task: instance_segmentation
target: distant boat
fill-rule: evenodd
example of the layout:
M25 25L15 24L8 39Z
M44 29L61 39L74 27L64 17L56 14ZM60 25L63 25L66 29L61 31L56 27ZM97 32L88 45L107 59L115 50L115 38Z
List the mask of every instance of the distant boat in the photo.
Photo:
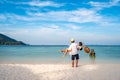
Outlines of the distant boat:
M5 35L0 33L0 45L28 45L24 43L22 41L18 41L9 37Z

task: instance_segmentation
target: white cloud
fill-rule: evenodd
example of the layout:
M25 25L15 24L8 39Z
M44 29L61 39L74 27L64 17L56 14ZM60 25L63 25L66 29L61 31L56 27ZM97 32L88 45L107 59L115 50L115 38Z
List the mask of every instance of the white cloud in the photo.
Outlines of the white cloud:
M120 6L120 0L112 0L110 3L111 6Z
M33 12L27 12L28 15L26 16L19 15L15 14L11 14L7 13L9 14L5 14L2 16L6 16L2 18L7 18L7 19L12 21L13 22L15 21L16 23L17 20L22 21L31 21L29 22L36 21L47 21L51 22L51 21L55 22L53 21L57 22L55 21L60 22L69 22L84 23L89 22L98 23L102 21L103 21L103 17L93 10L83 9L85 8L71 11L57 11L43 12L35 12L37 13Z
M11 23L15 23L16 24L22 22L26 22L26 24L28 24L32 22L36 23L37 24L39 22L46 22L44 21L52 23L58 22L61 23L72 23L70 22L77 23L92 23L99 24L100 27L100 25L103 26L108 26L112 24L112 25L114 24L110 22L114 20L115 22L114 18L110 18L109 16L107 17L108 16L103 16L97 13L97 11L93 9L89 9L81 8L77 10L67 11L57 11L41 12L33 12L27 11L26 13L28 14L25 16L15 14L11 14L9 13L1 15L0 18L3 18L3 20L5 19ZM76 26L71 26L71 28L73 27L73 29L77 28L75 29L80 28L77 25Z
M35 21L40 20L36 17L33 17L35 18L28 16L24 16L11 13L12 14L8 13L6 14L4 14L0 17L7 20L11 22L15 22L19 20L22 21L30 21L37 20Z
M19 28L15 29L12 29L8 31L4 30L7 32L1 31L6 34L7 34L13 38L15 38L15 39L23 41L30 44L47 44L45 45L50 44L63 44L61 43L65 44L65 42L69 35L68 34L67 29L66 31L59 29L52 29L53 26L49 26L52 28L41 27L43 28L26 29L17 29Z
M81 26L74 24L70 23L72 24L68 23L70 24L66 23L65 25L65 23L61 25L67 28L65 29L72 30L78 30L82 29L82 26Z
M53 25L50 27L49 28L55 29L59 29L59 26L57 25Z
M90 5L95 7L99 9L105 8L109 8L113 6L120 6L120 0L112 0L109 2L95 2L91 1L87 3L90 4Z
M96 26L95 26L90 29L88 29L88 27L93 25L83 26L79 26L83 24L80 23L98 23L101 25L97 25L100 26L112 26L111 28L111 30L113 26L118 26L120 25L119 23L111 23L112 19L116 22L114 18L112 18L114 19L108 18L112 16L104 16L97 13L97 10L92 8L93 9L80 8L76 10L66 11L67 10L59 11L53 11L41 12L39 11L39 7L47 7L45 6L58 7L63 6L63 4L59 4L51 1L47 1L43 2L39 1L37 2L34 1L30 2L19 2L15 4L20 4L33 6L35 7L26 8L26 11L27 15L18 15L13 13L11 14L9 13L0 15L0 21L4 21L6 20L5 24L0 23L0 30L4 33L9 35L18 40L25 41L26 43L35 44L67 44L69 43L69 39L73 37L78 41L82 41L89 44L94 43L94 44L99 42L108 43L114 41L115 43L115 41L119 42L120 38L117 36L119 36L119 30L117 27L118 32L114 34L118 34L118 35L112 36L108 34L103 34L94 33L100 30L96 30L93 28L98 27ZM88 3L95 7L102 8L110 7L119 5L118 3L120 0L115 0L113 1L108 3L90 2ZM101 30L106 29L103 27L99 29ZM35 11L30 10L28 9L32 9ZM13 2L14 4L16 3L14 2ZM20 23L24 22L23 23L23 24ZM87 27L87 29L84 28ZM116 28L114 29L115 31L116 29ZM6 22L9 21L8 23ZM6 28L9 27L8 29ZM93 29L94 29L94 31L92 30ZM37 5L37 9L36 7ZM105 32L107 33L107 31ZM92 31L89 31L90 30Z
M69 27L73 28L71 29L76 29L76 30L81 28L78 26L73 25Z
M95 10L85 9L86 8L81 8L81 9L70 11L52 11L44 13L40 12L36 13L28 12L26 13L30 16L36 17L40 17L38 18L42 20L57 21L72 22L82 23L91 22L98 22L102 20L102 16L98 14L97 14Z
M1 14L0 15L0 21L5 21L7 19L5 15Z
M98 14L96 10L92 9L80 8L80 9L69 11L64 11L66 10L61 11L57 11L41 12L34 12L27 10L26 13L28 15L21 16L23 15L11 14L9 13L0 15L1 21L3 21L7 20L6 23L6 25L8 20L10 25L10 23L13 24L17 24L21 22L23 22L27 24L33 23L38 24L40 22L48 22L52 24L56 22L63 24L63 23L67 23L67 24L72 22L73 23L94 23L99 25L97 26L112 26L120 24L118 23L110 23L113 21L120 21L116 19L118 18L110 18L110 16L105 16L99 14L99 12ZM72 25L71 27L72 29L76 29L81 28L77 25ZM58 26L54 27L54 28L58 28L56 27Z
M59 7L63 6L63 4L59 4L51 1L43 1L45 2L41 1L34 1L26 3L23 4L27 4L31 6L36 6L43 7L48 6Z
M60 7L65 5L63 4L58 3L51 1L41 1L33 0L35 1L25 2L19 2L9 1L5 1L8 3L15 4L19 4L32 6L41 7L48 7L46 6L51 7Z
M17 40L23 41L29 44L37 44L35 45L42 44L47 44L45 45L52 44L65 44L69 45L70 44L70 40L71 38L75 38L76 40L76 42L82 41L85 44L111 44L109 43L115 41L119 42L120 38L119 39L118 35L115 35L114 37L110 35L104 34L98 34L94 32L95 33L93 33L86 31L87 32L80 31L76 31L64 29L59 29L61 28L53 29L53 27L52 29L53 25L49 25L51 28L48 27L36 28L28 28L30 29L24 28L25 29L21 28L13 28L15 29L8 28L9 30L10 31L4 30L1 32ZM59 25L58 27L60 27Z

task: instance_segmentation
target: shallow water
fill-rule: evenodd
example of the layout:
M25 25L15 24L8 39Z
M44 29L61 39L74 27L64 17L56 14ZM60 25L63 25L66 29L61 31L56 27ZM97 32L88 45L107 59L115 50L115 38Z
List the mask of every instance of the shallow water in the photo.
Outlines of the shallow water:
M42 46L0 46L0 63L69 63L71 60L69 55L68 55L64 58L62 58L63 54L59 50L67 48L69 46L57 45L45 45L47 46L43 45L44 46L40 45ZM94 49L96 54L95 62L98 63L102 62L103 64L103 62L108 63L120 63L120 46L114 46L98 45L100 46L96 45L87 45L91 48L89 49ZM90 63L91 61L91 60L88 54L86 53L82 50L83 51L79 51L79 54L80 58L79 62L84 63Z

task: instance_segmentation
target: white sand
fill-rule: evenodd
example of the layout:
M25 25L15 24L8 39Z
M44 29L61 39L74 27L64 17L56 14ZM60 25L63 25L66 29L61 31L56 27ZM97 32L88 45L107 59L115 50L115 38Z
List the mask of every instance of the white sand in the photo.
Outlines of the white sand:
M66 64L0 64L0 80L120 80L120 64L93 64L95 65L89 64L82 64L78 67L76 68L72 68L70 65Z

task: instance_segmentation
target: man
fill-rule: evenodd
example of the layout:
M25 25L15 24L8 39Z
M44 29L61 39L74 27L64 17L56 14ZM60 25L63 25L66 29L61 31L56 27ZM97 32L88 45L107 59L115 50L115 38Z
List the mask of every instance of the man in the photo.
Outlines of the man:
M76 60L76 67L78 67L79 54L78 53L78 45L76 44L74 39L71 39L71 44L68 49L68 50L70 53L69 54L71 55L72 63L72 67L74 67L74 60Z

